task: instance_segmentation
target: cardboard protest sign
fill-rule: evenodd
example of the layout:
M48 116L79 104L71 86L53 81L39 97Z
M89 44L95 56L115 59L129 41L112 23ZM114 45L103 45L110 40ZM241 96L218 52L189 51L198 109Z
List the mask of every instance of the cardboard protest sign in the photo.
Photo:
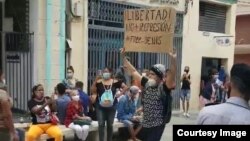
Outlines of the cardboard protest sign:
M124 44L125 50L128 52L144 52L167 53L173 50L173 39L175 26L176 16L176 11L174 8L164 7L160 7L162 8L142 9L130 9L125 11L124 14L124 31L125 29Z

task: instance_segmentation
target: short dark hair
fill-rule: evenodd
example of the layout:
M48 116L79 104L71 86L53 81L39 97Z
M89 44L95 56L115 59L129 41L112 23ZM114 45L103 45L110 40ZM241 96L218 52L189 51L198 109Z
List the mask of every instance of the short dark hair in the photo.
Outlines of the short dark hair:
M76 87L77 88L81 88L79 89L83 90L83 82L81 81L77 81L75 85Z
M243 96L245 98L249 99L250 97L250 66L246 64L242 63L238 64L233 65L233 66L230 73L231 77L231 81L234 85L237 90L238 88L238 90Z
M105 67L103 70L107 69L110 73L113 73L113 69L110 67Z
M58 83L56 87L57 90L59 95L63 95L65 93L66 89L65 85L62 83Z
M74 68L71 66L70 65L67 69L67 71L70 70L74 73Z

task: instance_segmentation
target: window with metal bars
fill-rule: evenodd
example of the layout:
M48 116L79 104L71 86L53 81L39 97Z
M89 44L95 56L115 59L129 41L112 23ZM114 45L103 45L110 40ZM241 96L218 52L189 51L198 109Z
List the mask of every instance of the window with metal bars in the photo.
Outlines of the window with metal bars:
M199 31L217 32L218 33L225 33L226 17L227 12L228 8L227 6L218 5L205 2L200 2L199 17Z

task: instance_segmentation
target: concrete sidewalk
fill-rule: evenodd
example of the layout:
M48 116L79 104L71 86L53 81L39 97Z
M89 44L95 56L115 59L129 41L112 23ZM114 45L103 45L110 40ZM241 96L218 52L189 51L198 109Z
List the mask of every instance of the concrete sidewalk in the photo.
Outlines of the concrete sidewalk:
M166 127L162 136L161 141L173 141L173 125L182 124L195 124L196 122L197 117L198 115L198 111L191 111L190 113L190 117L188 118L183 116L183 115L184 114L179 111L173 111L172 116L170 123L168 123Z

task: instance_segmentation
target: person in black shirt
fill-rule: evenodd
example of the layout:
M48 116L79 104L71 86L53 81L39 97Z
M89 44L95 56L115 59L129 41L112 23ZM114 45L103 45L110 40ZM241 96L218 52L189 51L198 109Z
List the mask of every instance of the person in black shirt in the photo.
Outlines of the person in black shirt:
M47 134L55 139L55 141L62 141L63 139L63 135L58 125L52 124L52 122L50 116L55 109L54 103L53 100L44 96L44 89L42 85L40 84L36 85L32 88L32 97L28 102L28 107L31 113L32 120L32 124L26 134L26 141L32 141L37 140L38 137L44 133L48 133Z
M96 113L98 121L98 123L99 141L104 141L105 130L106 128L107 134L107 139L105 140L112 141L113 133L113 124L115 116L117 101L118 103L117 97L119 97L116 93L117 88L118 89L122 89L124 91L120 92L123 94L127 89L127 87L124 83L113 78L112 71L112 69L106 67L102 72L102 78L96 80L95 85L94 87L93 85L92 96L92 101L96 101L95 105L96 109Z
M182 76L181 81L182 81L181 94L180 99L181 97L183 111L183 115L188 117L190 116L188 112L189 108L190 92L190 88L191 80L190 82L191 77L189 73L189 67L187 66L185 66L184 73ZM186 102L186 107L185 104L185 100Z

